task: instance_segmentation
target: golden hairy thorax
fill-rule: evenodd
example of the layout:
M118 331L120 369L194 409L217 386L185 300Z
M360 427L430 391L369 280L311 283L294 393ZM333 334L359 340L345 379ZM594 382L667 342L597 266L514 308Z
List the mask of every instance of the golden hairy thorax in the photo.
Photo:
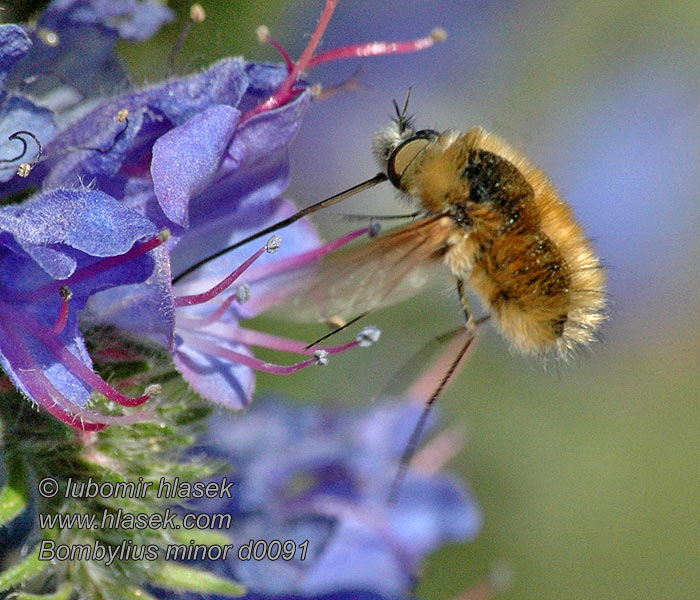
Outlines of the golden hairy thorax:
M427 146L407 168L402 178L407 193L419 199L424 209L434 214L447 213L453 219L454 229L447 239L444 260L455 276L466 281L490 311L504 335L516 349L530 353L557 353L563 356L576 346L590 342L601 320L604 303L604 275L596 257L568 205L563 202L545 175L499 138L476 127L465 134L447 132Z

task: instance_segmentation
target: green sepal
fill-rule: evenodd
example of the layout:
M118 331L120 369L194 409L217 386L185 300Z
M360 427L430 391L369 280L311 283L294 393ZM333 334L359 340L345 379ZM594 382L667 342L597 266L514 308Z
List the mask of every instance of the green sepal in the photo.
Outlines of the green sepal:
M51 561L40 561L38 557L39 555L39 546L29 555L20 562L0 574L0 593L29 581L49 566L51 565Z
M8 479L6 484L0 491L0 528L4 525L22 513L27 508L29 497L29 489L27 477L27 466L23 457L18 453L12 452L8 452L6 456L6 464L8 475Z
M73 594L73 587L66 581L56 592L48 594L35 594L23 592L16 592L14 596L12 596L13 600L70 600Z
M155 573L151 581L155 586L177 591L188 591L203 594L212 594L233 597L243 596L246 592L245 588L240 584L234 581L220 577L211 573L179 564L166 563Z

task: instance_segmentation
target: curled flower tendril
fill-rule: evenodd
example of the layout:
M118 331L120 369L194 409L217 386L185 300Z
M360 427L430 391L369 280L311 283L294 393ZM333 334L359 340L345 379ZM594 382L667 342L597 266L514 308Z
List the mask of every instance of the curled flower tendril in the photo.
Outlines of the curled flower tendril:
M0 163L12 163L22 159L28 153L28 141L21 136L25 135L31 138L36 144L38 148L38 152L37 155L31 163L24 163L19 166L20 170L20 175L26 177L29 173L39 162L43 153L43 147L37 136L32 132L25 130L20 130L11 134L8 138L10 140L17 140L21 142L23 147L20 153L15 157L4 159L0 159Z

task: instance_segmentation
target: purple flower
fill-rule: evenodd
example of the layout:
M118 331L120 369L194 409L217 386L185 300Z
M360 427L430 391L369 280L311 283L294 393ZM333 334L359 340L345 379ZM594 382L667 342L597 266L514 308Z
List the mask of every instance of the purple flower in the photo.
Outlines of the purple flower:
M337 3L327 2L321 20L300 60L295 63L277 43L286 64L281 66L224 59L203 72L101 100L89 97L82 88L101 88L88 72L102 70L99 60L88 51L93 35L104 39L94 47L112 59L115 38L141 39L153 33L170 15L156 3L132 1L116 5L106 0L55 0L42 17L37 28L29 30L35 44L30 48L20 29L7 30L6 37L13 42L0 62L0 73L12 70L15 83L29 73L53 93L64 94L68 88L80 91L81 99L65 113L45 111L46 129L40 135L24 123L40 121L37 111L7 122L7 128L23 127L13 133L14 148L30 136L43 154L34 158L28 178L12 177L17 160L7 161L5 194L20 192L32 185L46 190L72 188L84 181L147 218L158 229L166 228L172 233L157 267L145 281L115 285L92 297L83 317L85 323L115 325L167 346L183 376L203 395L236 409L250 403L256 370L285 374L324 361L326 353L337 353L368 342L375 332L365 333L349 344L308 350L303 343L245 329L238 322L284 299L275 292L275 282L292 270L299 282L304 268L367 230L359 230L323 246L309 224L300 220L283 231L283 249L272 258L261 258L270 247L256 242L210 260L228 246L293 214L294 207L281 197L289 182L288 150L311 99L309 85L299 79L301 72L324 62L355 56L414 51L433 44L433 37L407 43L352 46L313 55ZM256 345L308 356L296 364L281 366L255 359L249 347ZM206 264L178 282L178 276L204 260ZM105 64L112 83L116 72L110 59ZM238 293L224 297L222 293L235 282ZM250 289L251 302L242 307Z
M248 585L251 592L264 595L291 594L312 598L345 590L359 590L389 597L402 597L410 590L423 557L446 543L471 540L479 531L481 520L479 509L457 478L437 472L440 465L422 463L422 468L409 470L396 506L390 507L386 502L403 450L422 407L412 403L382 402L366 412L352 413L347 411L294 406L270 401L257 403L245 416L234 419L217 418L212 424L204 450L232 462L235 475L235 497L229 501L212 500L202 505L207 513L231 513L235 520L230 532L237 549L250 540L294 540L298 549L293 560L233 560L212 565ZM308 539L304 561L299 546Z
M163 250L155 250L161 243L153 223L98 190L55 190L38 195L20 205L8 206L0 210L0 282L2 289L0 305L0 360L4 371L23 394L66 422L84 428L132 419L104 417L83 409L94 390L123 405L139 405L149 397L131 399L118 392L95 374L78 325L78 315L91 295L110 287L142 282L148 278L154 268L154 254L162 260Z

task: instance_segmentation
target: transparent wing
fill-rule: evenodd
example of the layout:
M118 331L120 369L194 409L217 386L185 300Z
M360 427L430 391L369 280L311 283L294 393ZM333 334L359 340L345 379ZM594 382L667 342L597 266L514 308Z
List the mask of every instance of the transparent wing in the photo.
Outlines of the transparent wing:
M277 315L298 320L323 320L333 317L350 318L372 309L397 302L412 295L427 283L431 276L442 272L441 261L447 237L452 230L450 218L430 217L404 227L399 228L347 250L335 252L322 259L307 272L292 274L284 286L278 289L284 298L273 310Z

